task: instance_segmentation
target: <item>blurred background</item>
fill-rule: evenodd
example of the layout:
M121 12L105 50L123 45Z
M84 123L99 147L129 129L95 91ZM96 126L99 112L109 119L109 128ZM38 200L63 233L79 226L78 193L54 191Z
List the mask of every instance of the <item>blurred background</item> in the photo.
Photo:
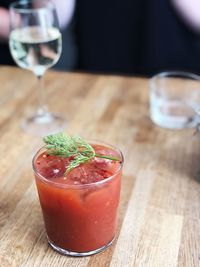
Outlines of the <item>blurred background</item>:
M200 74L200 0L95 0L52 0L56 6L63 38L63 51L60 59L55 68L59 70L90 72L113 74L150 76L158 72L166 70L182 70ZM0 64L7 65L15 65L10 54L8 46L9 26L9 19L8 6L15 1L4 0L0 0Z

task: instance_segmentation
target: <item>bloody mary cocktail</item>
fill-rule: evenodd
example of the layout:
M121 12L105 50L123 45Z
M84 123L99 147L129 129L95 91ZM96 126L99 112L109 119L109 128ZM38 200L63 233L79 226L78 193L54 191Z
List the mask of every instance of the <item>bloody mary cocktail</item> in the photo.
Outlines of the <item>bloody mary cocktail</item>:
M119 158L119 161L114 161L107 159L94 157L87 162L75 168L66 174L66 167L71 159L48 154L43 147L35 156L33 160L33 167L41 206L47 233L49 244L56 250L67 255L78 256L92 255L102 250L112 243L116 233L117 221L117 209L119 204L120 192L121 176L123 161L123 157L120 151L109 145L97 142L94 143L90 142L90 144L98 155L108 155Z

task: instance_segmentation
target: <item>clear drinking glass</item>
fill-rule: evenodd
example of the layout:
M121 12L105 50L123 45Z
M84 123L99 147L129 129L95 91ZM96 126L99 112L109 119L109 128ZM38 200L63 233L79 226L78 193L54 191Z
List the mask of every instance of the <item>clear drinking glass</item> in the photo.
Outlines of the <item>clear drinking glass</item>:
M60 58L62 48L61 39L61 34L59 30L57 16L55 8L52 2L48 0L25 0L13 3L10 5L10 30L9 45L11 54L16 64L22 68L30 70L35 74L38 80L38 106L36 113L22 122L22 126L24 130L38 135L44 135L61 131L66 125L66 121L62 116L49 112L45 98L43 84L43 75L45 74L46 70L53 66Z
M198 123L199 119L195 111L200 107L200 76L190 73L178 71L169 71L160 73L151 78L149 84L150 88L150 116L153 122L159 126L171 129L178 129L195 127Z
M98 154L113 156L118 157L120 161L116 162L105 159L96 158L89 162L81 165L77 167L69 173L65 173L66 158L60 158L45 153L45 148L40 149L33 158L33 169L46 229L48 241L51 247L58 252L66 255L75 256L88 256L99 252L111 245L116 234L117 226L117 212L119 203L122 171L123 163L123 155L118 149L110 145L100 142L89 142Z

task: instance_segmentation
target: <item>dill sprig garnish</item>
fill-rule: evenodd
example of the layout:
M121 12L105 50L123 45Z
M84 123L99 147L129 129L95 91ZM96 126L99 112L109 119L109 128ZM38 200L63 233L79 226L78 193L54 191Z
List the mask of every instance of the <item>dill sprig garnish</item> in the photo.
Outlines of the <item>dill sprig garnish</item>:
M95 157L108 159L110 160L119 161L121 160L117 158L104 155L97 155L93 147L80 137L78 136L70 136L64 133L59 133L55 134L49 135L43 138L47 152L51 155L52 155L69 158L72 157L71 161L67 167L66 172L68 172L72 170L81 164L85 163L91 159Z

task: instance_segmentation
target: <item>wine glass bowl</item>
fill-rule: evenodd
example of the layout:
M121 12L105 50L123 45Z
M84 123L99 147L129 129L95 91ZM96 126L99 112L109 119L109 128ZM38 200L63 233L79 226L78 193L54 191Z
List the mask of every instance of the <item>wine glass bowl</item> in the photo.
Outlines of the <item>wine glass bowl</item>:
M66 126L66 121L62 116L49 112L45 99L43 88L43 83L42 78L46 71L49 68L56 64L60 57L62 49L62 37L58 25L58 20L55 8L52 2L48 0L32 0L28 1L21 1L11 4L10 9L10 28L11 28L9 40L9 45L11 54L14 60L19 67L30 70L34 73L38 80L38 107L35 114L23 121L22 126L24 130L39 135L44 135L57 132L63 130Z

